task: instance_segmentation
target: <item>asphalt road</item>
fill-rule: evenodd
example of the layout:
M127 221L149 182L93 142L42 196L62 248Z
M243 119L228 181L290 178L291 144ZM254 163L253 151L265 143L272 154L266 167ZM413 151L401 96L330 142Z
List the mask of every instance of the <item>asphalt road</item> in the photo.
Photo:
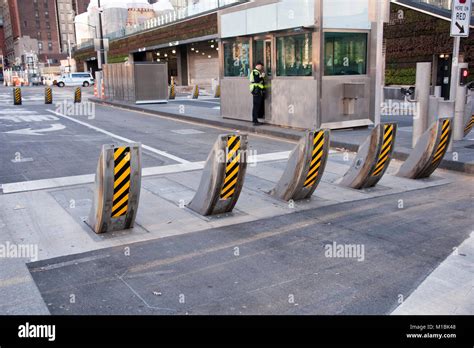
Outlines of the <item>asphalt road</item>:
M84 103L73 105L73 88L54 88L54 105L43 105L43 88L39 87L23 88L24 101L22 106L12 106L11 88L1 87L0 92L0 143L2 147L0 154L0 184L72 176L95 173L98 158L102 144L121 144L124 139L139 142L150 147L143 150L143 164L145 168L185 162L204 161L218 135L227 132L226 130L166 119L154 116L101 106L86 101L87 95L92 93L92 88L84 89ZM249 136L250 149L263 153L286 151L290 150L293 144L261 137ZM199 103L212 105L216 103L200 101Z
M54 314L327 314L390 314L400 303L400 298L406 298L470 233L473 221L465 213L465 208L472 204L471 192L465 188L468 181L462 180L454 184L356 202L335 205L293 214L173 237L128 245L130 253L124 253L124 246L42 261L27 265L50 312ZM363 254L341 257L326 253L326 245L339 245L364 246ZM398 203L401 198L406 206L399 210ZM76 302L69 301L72 293Z

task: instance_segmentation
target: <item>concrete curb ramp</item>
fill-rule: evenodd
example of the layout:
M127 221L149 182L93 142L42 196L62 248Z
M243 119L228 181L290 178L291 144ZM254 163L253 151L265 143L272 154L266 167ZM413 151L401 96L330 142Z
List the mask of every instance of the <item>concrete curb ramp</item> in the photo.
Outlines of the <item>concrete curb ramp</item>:
M103 145L98 164L95 183L96 187L92 206L87 223L97 234L133 228L138 208L141 185L141 144L126 144L119 147L112 145Z
M357 189L369 188L375 186L383 176L389 166L395 145L397 126L395 123L383 123L376 126L364 143L360 146L357 154L350 168L340 182L341 185Z
M421 136L412 152L400 169L396 176L416 179L427 178L437 169L447 151L452 133L452 119L448 118L441 118L433 124L428 131L427 131Z
M309 199L316 189L323 175L326 165L329 152L330 136L330 130L326 130L308 131L298 144L291 154L286 168L281 178L274 189L269 194L284 201Z
M247 165L247 154L248 140L246 135L234 133L219 136L206 162L197 193L189 204L188 208L204 216L214 215L228 213L232 211L236 204L240 195L243 186Z

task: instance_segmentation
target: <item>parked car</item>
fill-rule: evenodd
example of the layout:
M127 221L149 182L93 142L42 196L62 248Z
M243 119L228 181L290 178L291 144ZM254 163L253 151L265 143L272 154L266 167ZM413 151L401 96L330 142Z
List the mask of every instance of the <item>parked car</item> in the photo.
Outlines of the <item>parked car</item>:
M90 73L69 73L67 74L63 74L61 77L57 79L57 83L56 83L58 87L71 86L80 86L87 87L93 85L94 85L95 81L93 77Z
M30 81L31 85L36 86L38 86L42 84L42 81L40 75L36 74L32 74L30 77Z

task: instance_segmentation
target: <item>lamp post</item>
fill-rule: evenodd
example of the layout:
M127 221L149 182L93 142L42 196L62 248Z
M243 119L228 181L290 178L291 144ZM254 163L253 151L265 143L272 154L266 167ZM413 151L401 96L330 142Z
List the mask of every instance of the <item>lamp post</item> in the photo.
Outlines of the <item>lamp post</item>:
M100 71L102 70L102 66L105 62L105 51L103 33L102 16L103 10L101 7L101 0L98 0L99 20L99 38L100 42L99 61L98 70Z

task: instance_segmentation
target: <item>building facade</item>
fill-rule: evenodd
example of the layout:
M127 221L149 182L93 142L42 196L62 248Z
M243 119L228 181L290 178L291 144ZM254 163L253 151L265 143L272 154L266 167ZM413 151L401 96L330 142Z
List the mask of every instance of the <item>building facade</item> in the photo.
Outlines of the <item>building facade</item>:
M3 4L4 30L4 53L10 65L18 65L23 64L25 55L36 54L39 62L50 65L59 65L61 60L66 59L70 50L75 44L75 33L74 18L76 13L87 11L89 0L0 0Z

